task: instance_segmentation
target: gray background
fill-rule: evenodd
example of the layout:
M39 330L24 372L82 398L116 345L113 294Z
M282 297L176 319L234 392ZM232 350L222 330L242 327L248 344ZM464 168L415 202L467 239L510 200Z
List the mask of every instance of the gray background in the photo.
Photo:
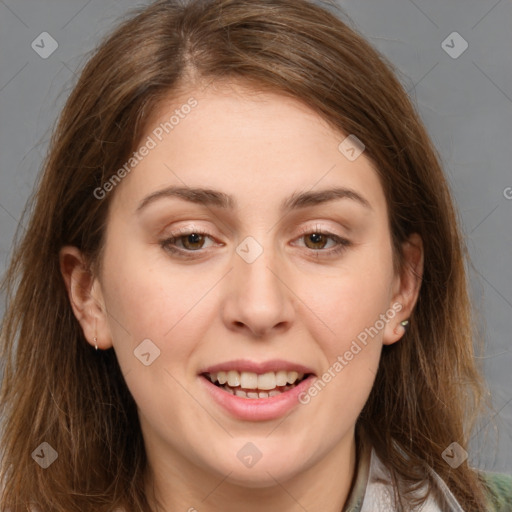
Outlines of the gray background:
M512 233L512 55L512 2L507 0L340 0L340 4L351 18L356 28L398 67L401 80L419 111L439 152L457 201L474 268L470 274L475 304L481 312L481 321L486 327L486 351L483 363L494 401L495 413L480 424L481 430L474 435L470 455L471 463L488 470L512 472L512 394L510 334L512 330L512 274L510 264ZM75 80L75 71L99 40L128 9L141 3L134 0L0 0L0 273L4 272L23 206L30 194L44 155L53 124ZM30 45L43 32L47 32L59 43L56 51L44 60ZM455 31L468 43L468 49L455 59L444 50L460 53L462 41L448 36Z

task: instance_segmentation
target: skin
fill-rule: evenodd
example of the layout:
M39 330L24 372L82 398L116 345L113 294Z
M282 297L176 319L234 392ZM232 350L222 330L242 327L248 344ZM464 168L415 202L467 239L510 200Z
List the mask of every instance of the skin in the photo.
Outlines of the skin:
M258 94L238 83L196 90L162 105L150 121L147 135L193 95L199 103L114 189L107 224L101 275L89 274L84 258L74 246L61 248L61 267L75 314L92 346L96 335L99 349L113 348L137 404L150 467L147 485L167 511L280 511L339 512L347 499L356 465L354 433L355 422L371 391L383 344L398 343L404 332L399 322L409 317L417 298L423 264L422 241L414 234L403 246L406 265L399 276L393 273L391 240L384 193L372 163L364 154L350 162L337 148L346 135L333 130L313 111L295 99L268 92ZM352 341L397 302L403 309L306 405L297 405L288 415L272 421L242 421L231 416L211 400L197 374L202 367L238 358L260 361L278 358L310 366L318 377L349 349ZM161 198L137 213L140 202L154 192L173 185L216 189L233 196L239 206L233 210L194 204L178 198ZM282 214L277 207L293 193L334 187L350 187L370 202L370 209L347 197ZM181 237L175 244L184 251L189 250L188 260L170 253L158 243L181 230L192 232L200 227L209 234L195 243ZM160 356L149 366L142 365L132 351L148 337L160 349ZM247 263L234 250L249 235L263 247L263 252L253 263ZM237 453L248 441L257 446L263 457L249 469L237 457ZM338 246L333 239L310 239L311 232L327 231L351 242L339 254L326 255Z

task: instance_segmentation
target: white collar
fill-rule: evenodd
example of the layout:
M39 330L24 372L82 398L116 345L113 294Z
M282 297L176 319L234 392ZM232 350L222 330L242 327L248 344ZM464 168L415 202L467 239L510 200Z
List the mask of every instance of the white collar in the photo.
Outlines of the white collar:
M366 488L360 504L360 508L351 510L362 512L395 512L397 511L391 474L389 470L380 459L372 447L370 458ZM418 512L464 512L461 506L456 499L443 480L430 467L429 471L433 479L433 485L428 497L421 507L417 508ZM427 487L427 481L416 492L418 496L424 495Z

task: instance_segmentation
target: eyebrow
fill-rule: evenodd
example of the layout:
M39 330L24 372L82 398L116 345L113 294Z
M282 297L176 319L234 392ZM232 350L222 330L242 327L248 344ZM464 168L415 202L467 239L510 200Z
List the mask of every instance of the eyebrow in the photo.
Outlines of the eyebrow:
M232 210L237 208L237 203L234 197L217 190L201 188L171 186L152 193L143 199L137 208L137 214L150 204L162 198L178 198L193 203L205 206L209 206ZM312 206L340 199L347 199L352 200L364 207L371 210L373 209L368 200L352 189L341 187L337 187L318 191L296 192L282 202L280 206L280 212L283 213L293 210Z

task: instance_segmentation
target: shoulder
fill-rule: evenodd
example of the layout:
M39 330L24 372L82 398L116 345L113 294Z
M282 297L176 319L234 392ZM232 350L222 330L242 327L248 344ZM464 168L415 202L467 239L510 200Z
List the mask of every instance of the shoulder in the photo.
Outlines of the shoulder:
M490 512L506 512L511 510L512 498L512 475L508 475L499 473L487 472L479 472L479 476L487 489L487 496Z

